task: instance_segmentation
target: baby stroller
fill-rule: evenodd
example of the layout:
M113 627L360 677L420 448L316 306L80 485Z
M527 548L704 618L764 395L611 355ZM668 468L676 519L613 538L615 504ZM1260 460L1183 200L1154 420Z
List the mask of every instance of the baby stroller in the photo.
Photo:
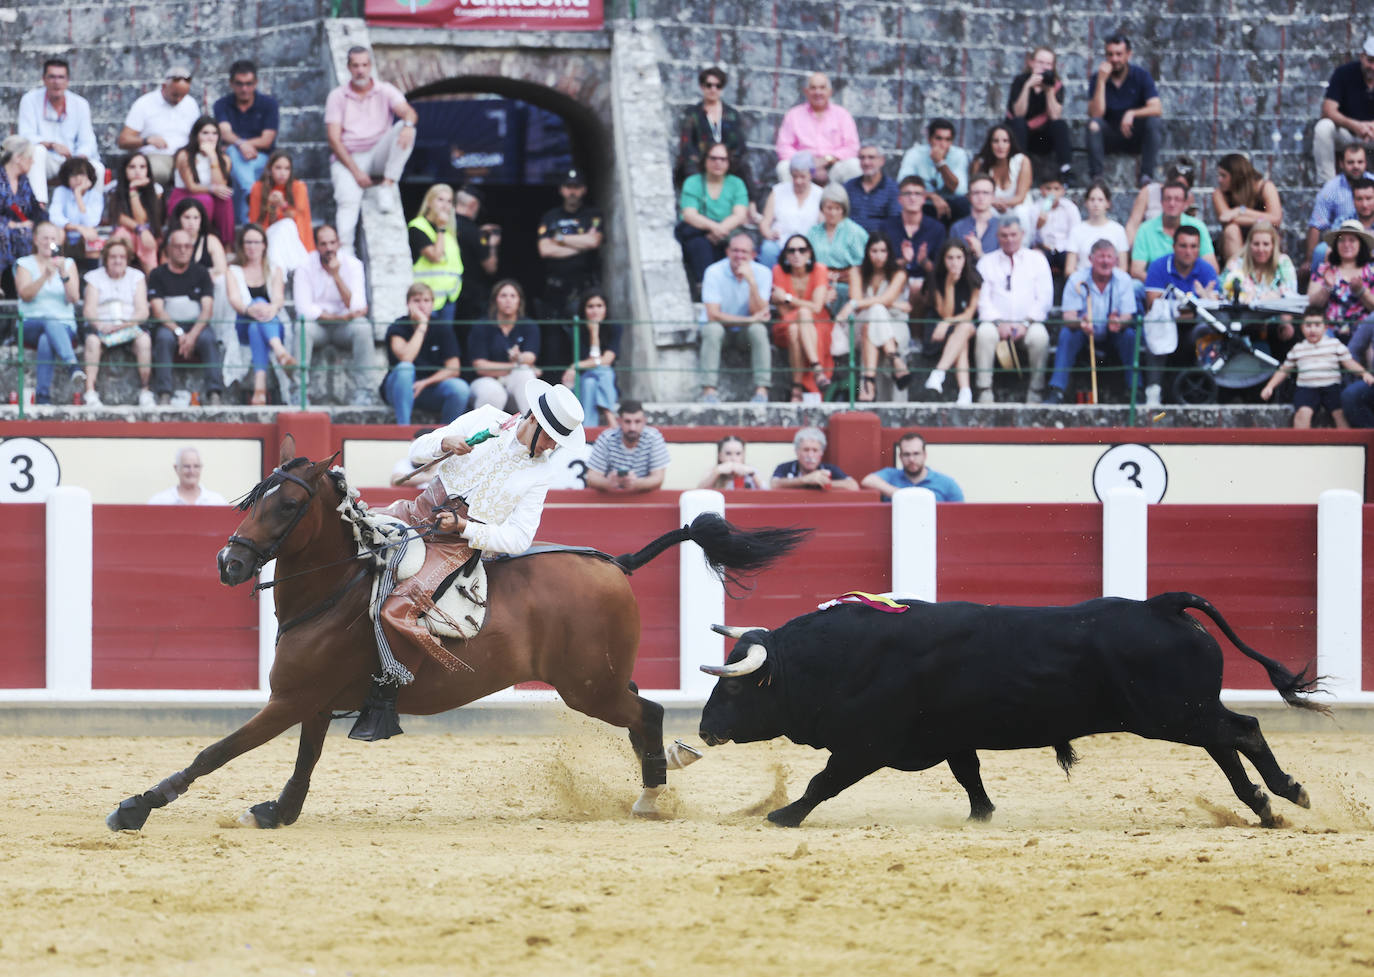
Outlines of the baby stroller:
M1172 301L1175 309L1191 306L1195 311L1199 323L1210 327L1209 342L1201 346L1197 367L1179 372L1172 386L1175 400L1186 405L1216 403L1219 388L1238 390L1265 383L1280 365L1279 361L1263 349L1259 349L1244 332L1243 313L1257 310L1278 313L1295 311L1301 315L1306 300L1299 295L1294 301L1302 304L1292 308L1286 302L1276 301L1250 306L1202 299L1192 293L1183 293L1171 286L1163 297Z

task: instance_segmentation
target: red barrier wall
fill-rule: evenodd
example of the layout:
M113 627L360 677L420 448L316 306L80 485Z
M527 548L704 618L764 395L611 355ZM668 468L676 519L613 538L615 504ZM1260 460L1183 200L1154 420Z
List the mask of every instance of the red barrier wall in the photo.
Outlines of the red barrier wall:
M254 689L258 687L258 608L245 587L232 591L219 583L214 557L240 518L233 510L185 507L95 506L94 511L93 687L97 689Z
M1101 596L1101 507L1096 505L1029 506L1016 504L947 504L938 506L938 598L943 601L964 600L992 604L1035 606L1074 603Z
M46 684L46 628L45 624L46 586L45 506L39 504L1 504L0 509L0 620L4 620L4 638L0 653L0 688L43 688Z
M1374 562L1374 505L1365 505L1363 509L1362 561L1364 569L1362 589L1362 686L1365 691L1374 691L1374 574L1369 571Z

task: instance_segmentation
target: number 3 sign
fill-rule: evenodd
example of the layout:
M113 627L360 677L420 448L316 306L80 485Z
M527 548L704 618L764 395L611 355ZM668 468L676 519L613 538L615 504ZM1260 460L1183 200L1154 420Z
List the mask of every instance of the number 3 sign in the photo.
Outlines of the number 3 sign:
M0 441L0 502L44 502L51 490L60 484L60 467L53 451L40 440L18 437Z
M1161 457L1148 446L1139 444L1120 444L1109 449L1098 459L1093 474L1093 488L1099 500L1103 500L1110 489L1117 487L1134 488L1143 492L1148 503L1159 503L1166 492L1168 478L1167 470Z

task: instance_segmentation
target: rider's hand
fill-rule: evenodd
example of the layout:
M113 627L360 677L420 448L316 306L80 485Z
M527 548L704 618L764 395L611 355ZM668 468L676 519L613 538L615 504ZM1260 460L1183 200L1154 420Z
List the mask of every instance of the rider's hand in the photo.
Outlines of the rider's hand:
M465 438L457 436L447 436L441 442L441 448L446 452L456 455L464 455L472 451L473 446L467 443Z

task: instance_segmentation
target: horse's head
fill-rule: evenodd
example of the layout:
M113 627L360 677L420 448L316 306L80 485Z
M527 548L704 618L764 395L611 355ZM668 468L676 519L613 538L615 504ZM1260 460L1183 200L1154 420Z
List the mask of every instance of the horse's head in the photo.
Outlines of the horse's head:
M290 555L318 533L322 506L316 502L328 484L327 474L337 455L314 464L304 457L291 458L296 447L290 435L283 441L280 465L244 497L237 506L246 516L217 557L221 583L234 587L254 577L266 563L283 553ZM288 540L294 537L295 541L288 547Z

